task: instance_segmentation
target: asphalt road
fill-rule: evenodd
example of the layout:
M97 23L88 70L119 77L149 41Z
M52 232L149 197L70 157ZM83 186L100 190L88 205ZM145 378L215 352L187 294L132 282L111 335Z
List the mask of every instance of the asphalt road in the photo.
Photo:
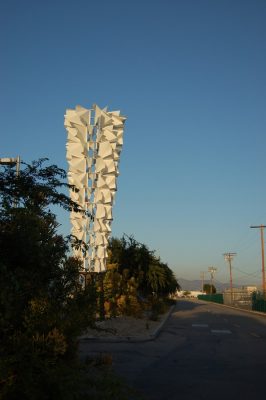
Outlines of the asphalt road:
M114 370L139 392L139 398L150 400L173 400L182 398L188 400L199 400L203 399L228 400L239 398L240 400L266 398L266 317L195 300L179 300L174 311L158 337L155 341L140 343L81 343L81 355L100 353L112 354Z

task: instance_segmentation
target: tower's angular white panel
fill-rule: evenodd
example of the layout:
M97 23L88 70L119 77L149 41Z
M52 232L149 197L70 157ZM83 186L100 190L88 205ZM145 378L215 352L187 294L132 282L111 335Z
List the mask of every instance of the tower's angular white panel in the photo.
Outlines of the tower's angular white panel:
M116 181L119 173L118 167L123 140L124 125L126 118L120 115L120 111L108 111L107 108L101 109L95 104L92 109L86 109L78 105L75 110L67 110L65 116L65 125L67 132L66 157L69 165L68 178L69 184L74 185L77 190L72 190L69 196L87 213L83 214L71 212L70 218L72 226L72 234L89 245L89 250L85 256L80 250L75 250L75 255L83 259L85 269L97 272L105 271L108 240L111 232L112 210L116 188Z

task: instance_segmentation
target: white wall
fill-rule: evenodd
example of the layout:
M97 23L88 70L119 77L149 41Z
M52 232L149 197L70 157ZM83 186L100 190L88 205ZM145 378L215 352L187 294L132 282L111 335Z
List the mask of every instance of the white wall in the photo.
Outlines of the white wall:
M200 291L189 291L184 290L176 292L176 296L179 297L183 297L184 295L184 293L189 292L189 293L186 297L198 298L197 297L197 296L202 294L206 294L204 291L203 293Z

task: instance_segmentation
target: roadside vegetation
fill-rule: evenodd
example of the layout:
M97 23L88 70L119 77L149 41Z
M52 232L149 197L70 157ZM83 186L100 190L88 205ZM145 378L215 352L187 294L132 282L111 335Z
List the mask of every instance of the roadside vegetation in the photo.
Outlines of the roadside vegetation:
M141 317L144 310L149 309L154 318L165 306L168 296L178 288L178 284L170 268L157 257L144 245L137 242L131 237L110 240L108 266L102 280L87 274L85 287L80 284L79 277L81 262L70 255L72 246L81 246L85 252L87 247L70 236L64 237L58 233L58 223L55 215L51 210L51 206L59 206L67 210L83 211L64 194L66 172L54 165L45 166L46 160L39 160L29 164L23 163L19 175L10 167L3 167L0 176L0 377L0 400L97 399L128 399L128 390L111 371L109 359L88 359L85 363L81 363L78 357L78 338L87 327L94 327L98 318L106 315L111 317L121 314Z
M216 292L216 287L212 284L204 284L203 288L203 292L205 292L207 294L215 294Z
M111 238L109 245L109 254L107 268L104 281L105 309L109 316L116 316L120 314L138 317L142 317L144 312L150 312L151 319L156 319L160 313L165 312L169 304L169 296L174 293L179 289L179 285L171 269L156 256L154 251L150 251L146 245L138 242L131 236L124 235L121 239L115 238Z

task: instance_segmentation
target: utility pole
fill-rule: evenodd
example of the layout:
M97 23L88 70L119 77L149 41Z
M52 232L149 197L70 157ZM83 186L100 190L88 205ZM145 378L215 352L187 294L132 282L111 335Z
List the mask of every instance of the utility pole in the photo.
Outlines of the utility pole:
M209 267L208 269L208 273L209 271L211 275L211 284L210 289L211 293L210 293L212 296L213 292L212 294L213 290L213 282L214 274L217 270L217 268L213 267Z
M231 305L233 304L233 289L232 272L232 261L234 257L237 253L228 252L223 254L224 256L225 261L227 261L229 265L230 277L230 289Z
M261 241L261 248L262 266L262 287L263 293L265 296L266 290L265 273L265 265L264 248L264 228L266 228L266 226L264 225L260 225L258 226L250 226L250 228L258 228L260 229Z
M201 271L200 274L200 278L202 282L202 294L204 290L205 275L207 272L208 271Z

